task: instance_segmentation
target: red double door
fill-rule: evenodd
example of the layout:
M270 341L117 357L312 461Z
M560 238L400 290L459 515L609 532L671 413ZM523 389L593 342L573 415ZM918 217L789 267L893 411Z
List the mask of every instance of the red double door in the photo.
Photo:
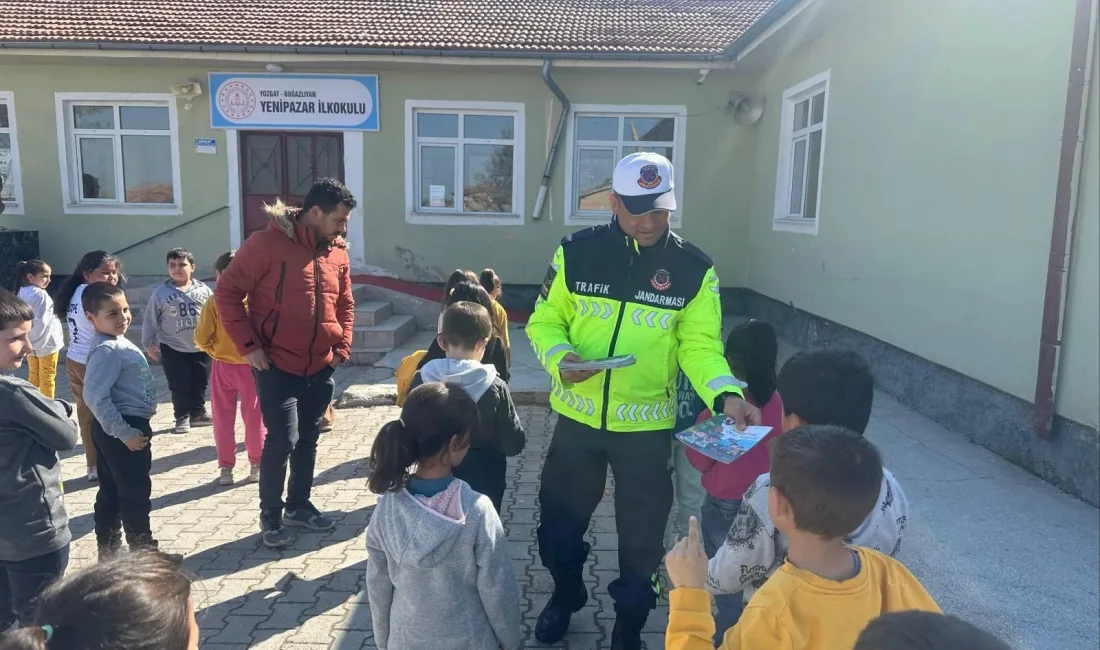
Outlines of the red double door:
M338 133L318 133L263 131L263 132L240 132L241 176L244 238L256 231L266 228L268 218L264 211L264 205L274 203L278 198L289 204L300 206L311 185L318 179L329 177L344 181L343 156L343 136Z

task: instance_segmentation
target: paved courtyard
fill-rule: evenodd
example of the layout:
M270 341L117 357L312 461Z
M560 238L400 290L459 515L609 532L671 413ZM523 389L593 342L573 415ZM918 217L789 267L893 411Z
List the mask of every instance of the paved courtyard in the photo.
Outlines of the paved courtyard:
M913 510L901 557L945 609L999 634L1019 650L1095 650L1100 639L1100 515L1097 510L1067 495L878 392L867 436L882 449L886 462L904 486ZM333 432L323 435L319 444L314 504L335 516L338 526L329 533L299 532L289 548L276 552L260 546L257 524L258 500L256 485L219 486L211 430L202 427L182 436L163 434L153 438L153 526L165 550L187 554L186 565L198 578L195 591L204 649L285 648L289 650L374 648L369 608L363 588L367 557L363 535L376 499L366 488L369 448L378 429L398 412L392 407L340 409ZM549 596L549 577L538 562L534 535L538 478L555 416L544 406L524 405L519 410L528 431L528 448L510 467L503 517L522 594L529 649L539 647L530 635L534 620ZM606 587L616 574L616 536L609 498L603 500L588 535L594 550L585 574L595 596L575 618L565 648L607 648L614 615ZM84 479L83 455L79 448L63 458L67 505L74 537L72 567L95 561L92 507L96 489ZM381 368L345 368L337 374L338 389L387 379L389 371ZM662 648L668 609L662 606L649 620L646 638L648 650ZM167 431L172 416L162 372L154 368L161 400L153 430ZM248 466L241 447L237 466L242 477ZM70 397L62 374L59 397Z
M375 434L385 422L398 416L396 406L338 410L334 430L320 438L313 500L316 506L334 516L338 527L330 533L298 532L289 548L277 551L261 547L257 526L258 498L256 485L218 486L216 458L210 428L198 428L186 435L160 434L153 438L153 529L165 550L186 554L185 566L197 576L196 599L204 649L283 648L294 650L374 648L369 607L363 587L367 557L364 532L377 498L367 490L368 454ZM527 452L509 467L510 492L505 499L503 517L521 590L528 634L549 592L548 577L537 560L534 533L538 476L554 419L547 407L522 405L519 412L529 432ZM595 588L595 597L575 618L567 648L604 648L615 616L606 590L617 569L614 524L609 500L599 508L590 535L594 559L587 571L587 579ZM73 532L72 567L94 563L96 556L92 511L96 488L84 478L83 452L79 449L63 458L67 507ZM663 608L650 618L649 649L662 648L668 608ZM154 431L167 431L171 423L171 405L162 401L153 422ZM244 476L248 465L241 445L238 456L238 474ZM162 373L154 367L160 396L168 396ZM341 383L357 380L361 371L349 369ZM59 396L68 397L64 385Z

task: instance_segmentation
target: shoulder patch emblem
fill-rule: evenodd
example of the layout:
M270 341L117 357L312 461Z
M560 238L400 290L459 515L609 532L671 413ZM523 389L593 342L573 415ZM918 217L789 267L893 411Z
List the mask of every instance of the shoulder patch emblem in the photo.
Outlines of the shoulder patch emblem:
M548 299L550 290L558 272L558 270L552 263L548 268L540 289L540 295L543 300Z

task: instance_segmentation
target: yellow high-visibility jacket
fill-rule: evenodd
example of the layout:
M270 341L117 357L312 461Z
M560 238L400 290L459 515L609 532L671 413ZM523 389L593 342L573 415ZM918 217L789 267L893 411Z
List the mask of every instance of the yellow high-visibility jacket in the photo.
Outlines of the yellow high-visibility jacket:
M554 255L526 330L534 351L552 378L551 406L558 413L592 427L616 432L649 431L674 428L676 420L675 378L681 367L706 405L713 405L718 396L727 393L741 395L740 384L734 377L723 354L719 284L711 260L697 248L670 232L654 246L642 248L614 222L579 231L565 238ZM557 365L569 351L587 360L633 353L638 362L631 367L602 372L577 385L563 382Z

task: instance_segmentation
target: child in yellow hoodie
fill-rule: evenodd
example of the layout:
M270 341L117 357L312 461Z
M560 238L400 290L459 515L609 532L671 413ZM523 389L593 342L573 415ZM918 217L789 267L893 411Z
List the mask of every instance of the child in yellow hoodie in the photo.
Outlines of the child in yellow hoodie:
M251 468L247 481L256 482L259 478L261 458L266 434L255 382L250 366L239 354L234 344L225 331L218 315L216 301L208 300L202 308L199 322L194 334L197 347L212 358L210 381L210 396L215 444L220 472L219 485L232 485L236 454L235 422L238 398L245 431L245 445ZM215 263L216 274L220 277L234 257L234 250L220 256Z
M789 539L787 560L753 596L737 624L724 635L721 650L836 650L852 647L869 621L887 613L914 610L940 612L939 607L918 581L900 562L871 549L847 546L843 538L857 528L877 504L883 473L881 458L875 447L860 435L837 426L814 425L797 428L774 441L771 454L771 483L769 489L769 511L777 529ZM669 650L712 649L715 626L711 611L711 596L704 590L708 560L701 544L698 523L692 518L688 537L681 540L665 559L673 586L665 647Z

